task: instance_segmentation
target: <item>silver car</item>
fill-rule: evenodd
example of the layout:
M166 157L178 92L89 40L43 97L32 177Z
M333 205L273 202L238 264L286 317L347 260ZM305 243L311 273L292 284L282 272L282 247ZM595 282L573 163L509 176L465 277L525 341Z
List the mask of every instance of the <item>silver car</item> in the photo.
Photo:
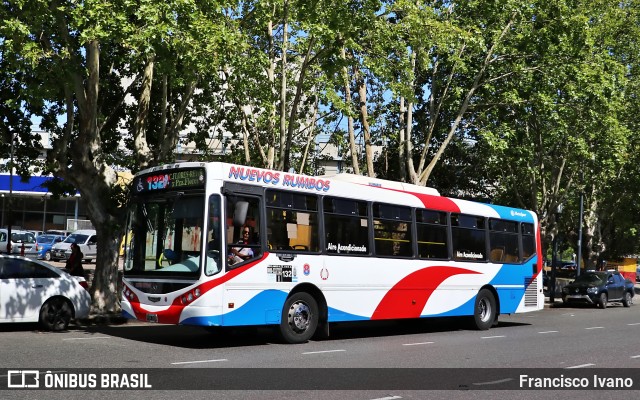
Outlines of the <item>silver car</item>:
M16 229L12 229L11 234L11 254L18 255L22 255L34 258L37 256L36 241L35 235L31 232ZM0 229L0 253L8 254L8 230L3 228L4 229Z

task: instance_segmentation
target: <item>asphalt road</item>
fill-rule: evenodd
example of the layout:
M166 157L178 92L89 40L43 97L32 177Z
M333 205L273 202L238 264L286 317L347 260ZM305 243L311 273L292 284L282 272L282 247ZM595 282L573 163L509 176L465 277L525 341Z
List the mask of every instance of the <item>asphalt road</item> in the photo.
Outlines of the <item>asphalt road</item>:
M117 398L123 395L134 399L187 397L192 398L239 399L286 398L358 399L481 398L558 398L558 393L571 397L607 399L640 393L617 390L545 391L517 390L495 390L513 371L526 373L531 368L554 368L548 374L568 374L572 371L588 371L589 376L606 371L635 381L635 388L640 388L640 306L625 307L613 305L604 310L587 307L554 307L533 313L502 317L498 326L488 331L469 330L463 322L455 319L434 319L422 321L345 324L332 326L331 339L298 345L282 344L271 330L266 328L209 332L201 328L157 325L135 322L118 325L92 326L72 326L67 332L45 333L30 325L0 325L1 368L64 371L101 371L111 367L121 371L149 372L149 368L162 368L175 373L173 379L156 380L155 385L206 387L216 380L188 375L200 373L207 377L223 377L231 371L242 380L240 390L194 391L92 391L91 398ZM86 392L29 392L14 390L0 394L2 398L61 398L86 398ZM422 389L440 388L443 383L455 386L456 390L406 390L403 385L416 383L404 375L423 371L426 380ZM326 387L334 390L307 390L319 375L313 368L327 368L340 374L327 376ZM273 374L263 376L250 368L277 368ZM446 372L439 382L429 383L427 378L439 377L437 370ZM376 368L367 372L372 382L360 377L364 368ZM347 390L339 384L345 380L354 390ZM282 388L283 383L288 390L269 390L275 386ZM385 384L391 380L398 380L398 385ZM382 382L383 389L370 390ZM486 376L476 374L487 370Z

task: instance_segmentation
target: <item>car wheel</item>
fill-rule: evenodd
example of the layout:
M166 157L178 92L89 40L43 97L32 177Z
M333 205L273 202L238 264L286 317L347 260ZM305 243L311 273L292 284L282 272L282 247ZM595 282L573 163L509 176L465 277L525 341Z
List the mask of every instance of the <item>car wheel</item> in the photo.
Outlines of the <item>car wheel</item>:
M49 251L47 251L44 256L44 259L47 261L51 261L51 252Z
M633 303L633 299L630 292L625 292L622 302L623 306L626 307L630 307Z
M47 300L42 307L40 311L39 323L44 330L55 331L61 331L66 329L72 317L72 307L66 299L58 297Z
M310 294L303 292L299 292L292 295L288 298L283 307L281 321L279 329L281 336L285 342L293 344L305 343L312 337L316 330L319 318L319 309L316 301Z
M602 292L604 293L601 293L598 300L598 304L602 309L606 309L607 305L608 298L606 293Z
M476 297L474 310L473 321L475 328L479 330L488 330L493 324L496 317L497 308L495 299L490 290L482 289Z

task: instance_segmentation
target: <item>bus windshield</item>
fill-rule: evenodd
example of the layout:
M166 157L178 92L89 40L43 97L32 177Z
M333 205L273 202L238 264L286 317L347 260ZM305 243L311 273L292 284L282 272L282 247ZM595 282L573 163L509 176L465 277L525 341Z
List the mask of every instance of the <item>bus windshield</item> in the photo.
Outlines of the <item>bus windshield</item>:
M160 194L156 193L152 196L142 196L134 203L130 210L128 231L131 236L125 255L124 275L147 276L169 276L199 279L203 266L207 275L212 275L220 271L219 252L205 251L209 248L220 248L219 244L213 243L221 237L219 233L212 232L213 226L205 227L205 197L201 194L191 195L178 192L171 192ZM219 220L220 200L219 196L212 196L207 207L209 212L216 215L208 215L212 219ZM206 256L204 266L201 262L203 251ZM208 229L208 233L204 234L204 229Z

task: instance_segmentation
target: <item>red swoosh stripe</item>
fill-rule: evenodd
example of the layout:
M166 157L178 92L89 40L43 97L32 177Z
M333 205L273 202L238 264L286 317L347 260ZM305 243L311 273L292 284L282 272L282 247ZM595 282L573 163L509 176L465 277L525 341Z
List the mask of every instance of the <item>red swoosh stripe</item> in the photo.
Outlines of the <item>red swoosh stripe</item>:
M199 286L188 291L186 293L192 292L197 288L199 288L201 293L200 296L240 274L250 269L264 260L270 254L266 251L260 259L241 267L233 269L225 274L220 278L205 282ZM158 318L158 323L171 324L178 324L179 322L180 315L185 306L181 302L181 296L176 297L168 309L161 311L154 312L151 314L156 314ZM139 302L130 301L130 304L138 320L145 320L146 315L150 312L143 309Z
M420 315L432 293L441 285L443 281L452 276L462 274L479 274L477 272L461 268L453 267L440 266L425 268L415 272L407 276L401 280L392 288L386 294L378 305L371 318L373 320L388 319L411 318L418 318Z

